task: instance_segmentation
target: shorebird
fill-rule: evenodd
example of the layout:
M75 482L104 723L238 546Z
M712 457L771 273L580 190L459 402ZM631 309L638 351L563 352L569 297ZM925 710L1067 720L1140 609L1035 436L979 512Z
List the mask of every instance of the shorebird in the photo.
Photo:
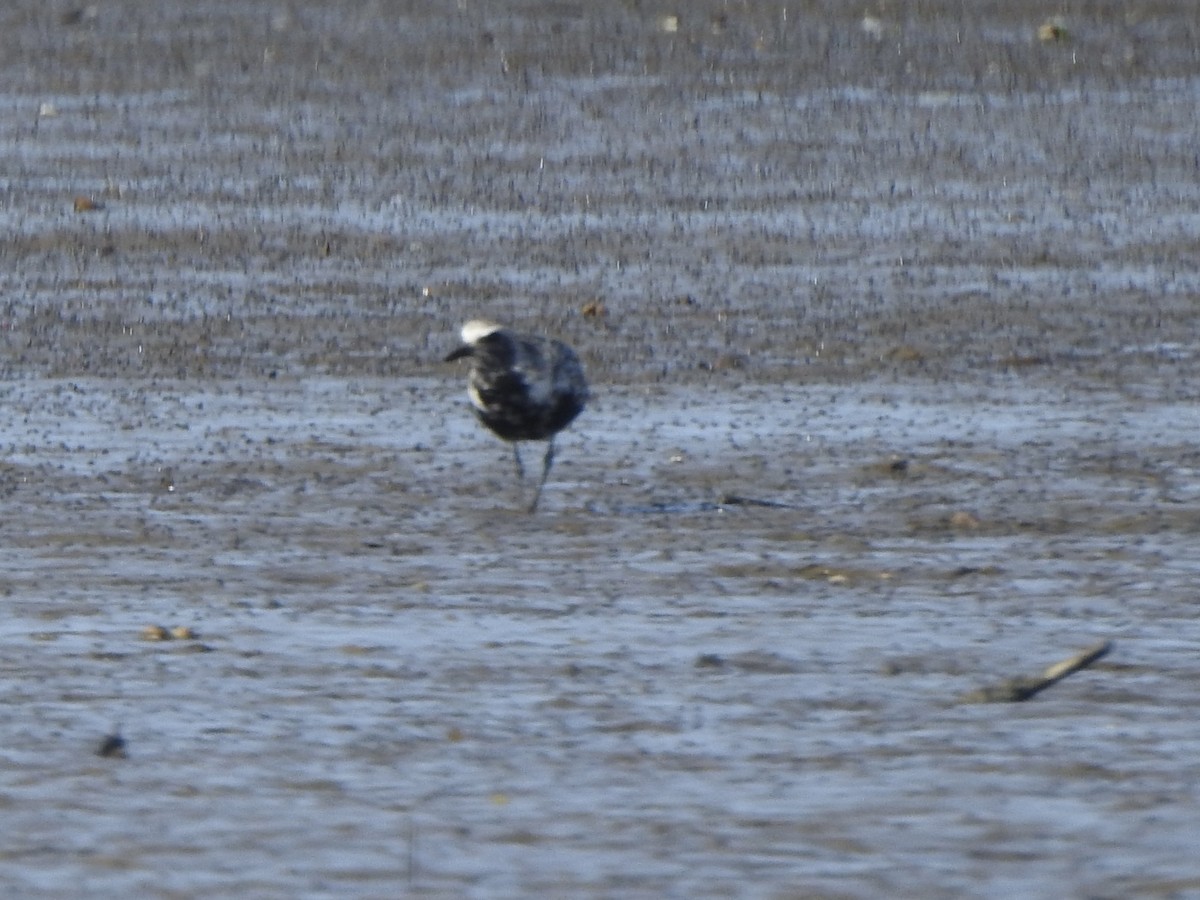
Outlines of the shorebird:
M574 351L565 343L540 336L517 333L491 321L471 320L463 325L461 332L463 344L444 357L447 362L469 357L468 396L479 421L499 437L512 444L518 479L525 479L519 447L521 441L544 440L548 442L541 476L528 512L535 512L553 462L555 436L575 419L585 406L589 393L582 367Z

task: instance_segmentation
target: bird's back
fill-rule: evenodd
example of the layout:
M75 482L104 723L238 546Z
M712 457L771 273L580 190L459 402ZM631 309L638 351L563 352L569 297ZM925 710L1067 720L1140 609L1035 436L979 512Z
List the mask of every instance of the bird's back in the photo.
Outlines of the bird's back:
M469 394L478 417L491 430L505 440L545 440L567 426L584 409L589 393L582 367L574 351L562 342L537 336L516 334L505 329L498 329L475 343L469 380Z

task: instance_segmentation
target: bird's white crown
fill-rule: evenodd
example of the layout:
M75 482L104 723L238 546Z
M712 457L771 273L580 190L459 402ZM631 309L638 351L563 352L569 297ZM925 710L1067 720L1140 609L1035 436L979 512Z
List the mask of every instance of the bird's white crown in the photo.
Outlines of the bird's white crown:
M490 320L478 319L468 320L462 327L461 334L464 343L471 344L501 329L501 325Z

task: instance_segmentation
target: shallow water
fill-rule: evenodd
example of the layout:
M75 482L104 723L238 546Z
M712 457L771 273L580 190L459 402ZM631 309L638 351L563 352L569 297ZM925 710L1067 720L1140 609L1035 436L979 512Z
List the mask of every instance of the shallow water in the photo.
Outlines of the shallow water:
M1182 5L1067 17L1069 41L1037 42L1042 7L919 3L874 25L849 8L518 4L426 13L418 3L294 4L270 10L216 2L142 10L140 3L85 6L77 22L30 3L0 12L4 348L0 639L6 738L0 751L0 889L8 896L434 896L827 897L1200 896L1198 735L1189 715L1200 665L1193 633L1199 461L1195 372L1196 22ZM586 363L597 397L562 441L538 515L525 515L509 452L469 417L461 369L440 364L462 319L482 313L570 339ZM962 705L966 690L1044 667L1103 638L1116 644L1108 658L1022 705ZM128 740L126 760L94 754L114 727ZM146 640L151 625L191 627L194 638ZM74 196L92 196L103 209L77 213Z

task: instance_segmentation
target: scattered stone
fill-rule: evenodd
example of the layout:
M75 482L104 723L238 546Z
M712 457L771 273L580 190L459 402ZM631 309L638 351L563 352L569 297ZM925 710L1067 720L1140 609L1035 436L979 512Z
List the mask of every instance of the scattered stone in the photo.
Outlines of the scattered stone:
M885 356L890 360L899 363L919 363L925 361L925 354L917 348L910 345L902 345L891 348Z
M800 670L799 664L776 653L765 651L746 651L727 658L715 653L707 653L698 655L693 666L697 668L708 668L721 669L731 667L748 673L761 674L797 674Z
M1037 30L1037 40L1047 43L1061 43L1070 40L1070 34L1062 17L1055 16L1040 25Z
M962 530L971 530L978 529L981 524L980 520L975 516L969 512L961 510L952 514L949 518L949 524L952 528Z
M826 565L815 563L810 563L795 569L792 574L796 577L817 580L822 580L830 584L843 585L851 582L853 573L849 570L837 569Z
M773 652L761 651L749 651L737 654L727 660L728 664L744 672L760 674L798 674L801 670L800 665L796 662Z
M125 739L119 734L119 727L110 734L104 737L96 751L97 755L104 758L116 758L123 759L127 758L127 745Z
M99 14L99 9L97 4L88 4L87 6L77 7L68 9L61 13L59 19L60 24L67 27L75 26L95 20Z
M732 352L724 352L719 354L709 363L704 367L713 372L732 371L742 370L748 368L750 364L750 358L744 354Z
M1037 366L1050 365L1053 361L1049 356L1043 355L1010 355L999 359L1000 366L1007 369L1016 368L1025 368Z
M152 641L189 640L193 641L199 639L199 633L190 626L177 625L169 628L161 625L151 624L142 628L140 634L143 640Z
M993 576L1000 574L1002 570L1000 567L993 565L985 566L960 566L950 571L949 578L956 579L978 575Z
M181 648L181 652L186 653L196 653L194 654L213 652L215 648L211 645L200 641L190 641Z

